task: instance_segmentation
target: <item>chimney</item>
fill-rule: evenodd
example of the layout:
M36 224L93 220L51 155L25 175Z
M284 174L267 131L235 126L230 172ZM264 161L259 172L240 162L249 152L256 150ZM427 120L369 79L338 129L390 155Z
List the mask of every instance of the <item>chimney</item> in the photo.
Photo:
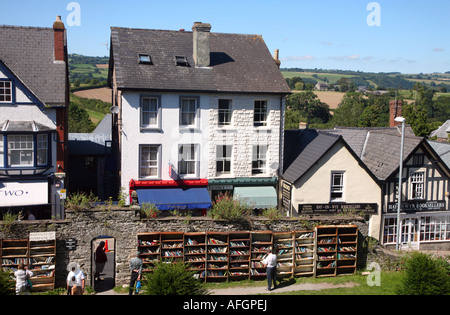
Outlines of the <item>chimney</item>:
M278 67L280 68L281 64L281 61L279 59L279 49L276 49L274 55L274 59Z
M299 125L299 129L304 130L304 129L308 129L308 123L306 122L300 122Z
M210 67L210 36L211 26L212 25L200 22L195 22L192 29L193 31L193 54L196 67Z
M393 100L389 102L390 114L390 127L395 127L399 125L401 125L401 123L395 121L395 118L398 117L402 116L402 101L397 100Z
M65 28L64 24L61 19L61 16L57 16L56 20L53 25L54 35L54 41L55 57L55 61L65 61L65 48L66 44L65 33Z

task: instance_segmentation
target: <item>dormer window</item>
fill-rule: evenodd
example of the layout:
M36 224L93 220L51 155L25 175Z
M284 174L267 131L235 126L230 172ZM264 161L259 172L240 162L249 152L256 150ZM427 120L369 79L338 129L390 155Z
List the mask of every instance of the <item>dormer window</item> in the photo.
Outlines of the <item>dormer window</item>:
M187 57L181 56L177 56L175 57L176 59L176 65L179 66L189 67L189 64L186 58Z
M142 64L150 64L150 65L152 64L152 60L150 55L148 54L139 54L139 63Z
M8 102L8 103L12 102L12 85L11 81L0 81L0 102Z

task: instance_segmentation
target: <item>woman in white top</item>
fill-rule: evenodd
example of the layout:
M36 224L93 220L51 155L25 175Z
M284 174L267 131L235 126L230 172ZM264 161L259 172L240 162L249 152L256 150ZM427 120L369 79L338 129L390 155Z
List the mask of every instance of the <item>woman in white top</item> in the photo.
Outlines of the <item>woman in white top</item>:
M34 274L30 271L25 269L24 264L19 264L18 266L18 270L14 272L14 275L16 279L16 295L20 295L21 293L30 294L27 290L27 277L31 278Z
M274 254L273 254L271 248L267 252L267 257L261 262L265 265L266 269L268 284L267 291L272 291L271 286L273 281L274 290L275 289L277 288L276 279L277 258L278 257Z

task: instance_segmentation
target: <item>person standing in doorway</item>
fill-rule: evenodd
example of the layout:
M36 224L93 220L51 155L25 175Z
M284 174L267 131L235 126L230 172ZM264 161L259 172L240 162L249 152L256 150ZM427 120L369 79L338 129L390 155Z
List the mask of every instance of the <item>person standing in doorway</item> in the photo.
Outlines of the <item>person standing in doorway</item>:
M94 276L94 280L97 281L103 280L100 276L100 275L103 271L104 268L107 261L107 257L105 251L105 242L101 241L95 252L95 259L96 271Z
M137 251L135 256L130 261L129 268L130 266L131 276L129 290L129 295L133 295L134 288L136 281L140 281L141 279L143 262L142 261L139 257L141 252Z
M272 281L274 286L273 290L277 288L276 279L277 259L277 255L273 254L271 249L270 248L267 252L267 257L261 262L265 265L267 276L268 286L266 290L271 292Z

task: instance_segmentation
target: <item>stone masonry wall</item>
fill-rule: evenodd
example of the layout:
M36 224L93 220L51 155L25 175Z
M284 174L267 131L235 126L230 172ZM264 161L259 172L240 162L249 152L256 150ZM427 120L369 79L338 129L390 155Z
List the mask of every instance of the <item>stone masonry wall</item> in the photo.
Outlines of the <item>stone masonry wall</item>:
M191 232L224 231L283 231L302 230L310 224L328 224L332 225L347 224L358 224L360 231L360 242L368 233L368 226L362 218L336 216L332 217L318 217L307 220L295 218L288 218L276 221L255 217L251 221L235 222L216 220L206 217L170 217L157 219L141 220L139 208L133 207L129 208L111 209L103 208L86 211L66 211L66 221L24 221L14 224L7 233L0 225L0 239L27 239L30 232L36 232L55 231L57 240L56 269L55 274L57 287L65 287L66 267L71 262L78 262L87 277L86 284L91 286L92 262L92 241L100 236L108 236L115 239L115 257L116 286L127 284L129 280L129 261L137 251L137 234L148 232L170 232L174 231ZM76 250L66 250L65 241L71 237L77 240Z

